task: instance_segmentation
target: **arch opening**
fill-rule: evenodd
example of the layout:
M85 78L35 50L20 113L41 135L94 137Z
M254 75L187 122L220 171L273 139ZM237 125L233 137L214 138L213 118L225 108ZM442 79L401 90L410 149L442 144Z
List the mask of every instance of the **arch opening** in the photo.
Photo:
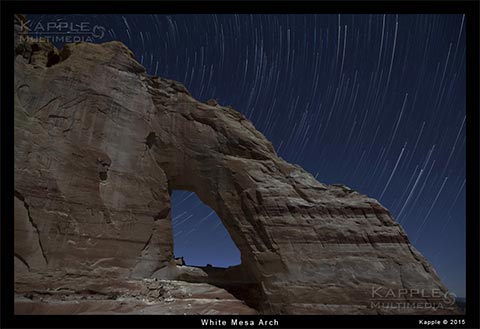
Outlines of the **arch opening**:
M258 310L260 298L259 294L260 286L245 269L241 259L241 253L217 213L200 199L195 192L180 190L172 190L170 194L171 200L171 212L174 253L177 265L200 268L207 277L198 277L194 274L180 274L176 279L191 282L205 282L226 290L252 308Z
M226 268L242 264L239 250L233 241L225 227L215 211L203 203L194 192L178 190L174 190L171 194L171 213L174 242L174 254L176 258L182 257L186 265L190 266Z

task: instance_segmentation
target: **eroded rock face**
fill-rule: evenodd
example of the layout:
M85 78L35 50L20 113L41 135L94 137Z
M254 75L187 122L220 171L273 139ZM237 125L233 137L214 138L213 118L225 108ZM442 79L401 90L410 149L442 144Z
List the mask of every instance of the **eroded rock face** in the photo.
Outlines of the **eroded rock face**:
M207 105L194 99L181 83L147 75L130 50L117 41L101 44L79 43L66 45L60 52L49 44L22 44L15 58L15 233L16 275L61 269L65 271L92 271L100 268L109 270L111 276L126 279L175 276L177 272L168 271L173 255L173 242L170 212L170 191L174 189L193 191L218 214L241 253L243 273L258 285L258 310L263 313L286 314L323 314L432 313L432 310L390 309L372 306L372 289L413 289L447 291L430 264L411 245L404 231L378 202L344 186L322 184L301 168L278 157L271 143L239 112L211 101ZM447 313L456 311L441 309L434 312ZM397 301L407 301L410 297L404 296ZM48 59L57 54L54 63Z

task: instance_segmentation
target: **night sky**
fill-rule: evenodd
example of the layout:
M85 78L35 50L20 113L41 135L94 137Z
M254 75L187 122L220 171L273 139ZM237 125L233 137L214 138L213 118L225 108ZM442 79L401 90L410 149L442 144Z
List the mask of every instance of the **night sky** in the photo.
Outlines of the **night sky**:
M91 42L118 40L126 44L146 68L148 73L182 82L197 100L217 99L221 105L230 105L248 117L253 123L273 144L279 156L292 163L298 164L325 184L341 183L380 201L403 227L414 245L432 264L450 290L460 296L465 296L465 49L465 21L463 15L341 15L39 15L28 15L34 25L39 22L60 21L99 25ZM200 265L228 266L240 263L240 254L216 214L199 200L195 194L176 190L172 196L172 214L176 255L185 257L187 264ZM57 39L54 44L61 46L65 40Z

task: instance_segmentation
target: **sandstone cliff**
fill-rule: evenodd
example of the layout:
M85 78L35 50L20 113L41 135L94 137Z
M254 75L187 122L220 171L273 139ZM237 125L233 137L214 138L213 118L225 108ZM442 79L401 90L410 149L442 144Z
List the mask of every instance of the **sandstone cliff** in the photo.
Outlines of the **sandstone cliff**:
M256 313L220 287L224 287L262 313L285 314L359 314L456 312L452 309L427 310L391 309L372 304L372 291L409 289L437 290L444 294L448 291L425 258L411 245L404 231L378 202L344 186L322 184L298 166L290 164L277 156L271 143L239 112L215 103L205 104L195 100L181 83L148 75L129 49L119 42L66 44L60 52L49 43L17 41L15 57L15 263L17 310L22 313L45 312L48 305L24 297L30 291L50 291L48 283L58 288L62 282L71 287L70 298L78 298L86 279L97 288L88 290L101 296L99 287L106 278L122 287L125 294L138 290L153 278L178 286L182 277L195 283L184 283L187 292L195 285L217 289L217 294L228 297L225 306L216 313ZM192 191L218 214L241 253L242 264L228 273L200 280L198 274L190 275L173 263L173 242L170 212L170 191L176 189ZM138 305L127 308L92 306L95 311L139 312ZM394 299L405 302L419 297L406 295ZM169 313L158 306L149 312ZM206 314L208 308L191 312ZM228 280L237 284L229 288ZM107 292L118 297L119 293Z

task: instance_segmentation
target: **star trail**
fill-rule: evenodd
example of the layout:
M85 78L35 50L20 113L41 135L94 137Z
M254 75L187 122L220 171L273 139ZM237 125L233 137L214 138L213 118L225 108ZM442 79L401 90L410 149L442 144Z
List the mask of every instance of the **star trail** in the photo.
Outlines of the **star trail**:
M223 106L229 105L241 112L272 142L279 156L292 163L298 164L325 184L341 183L380 201L403 227L414 245L432 264L449 289L459 296L465 296L465 158L466 152L465 19L463 15L392 14L358 15L239 15L227 14L191 15L28 15L33 23L52 21L85 22L102 27L106 33L93 42L119 40L126 44L149 73L182 82L197 100L215 99ZM176 255L185 257L187 264L200 265L228 266L240 263L239 253L216 214L190 192L175 191L172 196L172 216Z

